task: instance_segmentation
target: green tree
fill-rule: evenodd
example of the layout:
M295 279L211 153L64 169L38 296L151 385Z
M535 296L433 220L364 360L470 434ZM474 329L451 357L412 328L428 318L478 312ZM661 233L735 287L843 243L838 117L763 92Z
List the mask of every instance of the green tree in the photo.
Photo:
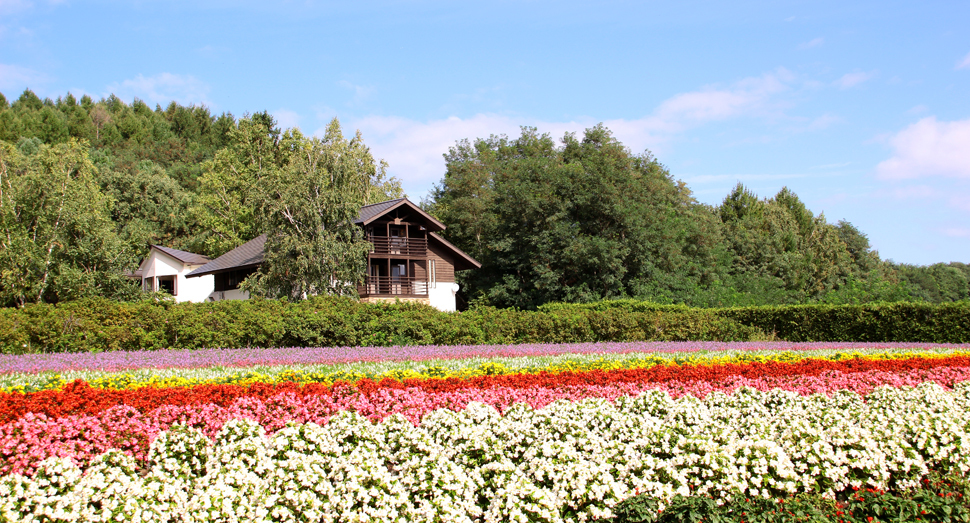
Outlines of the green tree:
M447 173L432 195L429 210L448 225L447 238L483 263L483 268L461 276L466 293L494 305L532 308L549 301L586 301L631 296L653 299L678 295L678 289L714 280L711 270L717 243L717 224L709 210L695 202L684 184L673 182L668 171L648 153L634 156L601 125L586 130L582 139L566 134L560 147L548 136L526 127L515 141L502 137L459 142L446 154Z
M258 208L260 225L267 235L263 265L258 272L244 283L244 288L259 296L299 298L317 294L356 295L356 285L364 280L367 253L371 250L361 228L354 223L380 170L358 132L352 140L343 137L338 120L334 119L329 125L323 139L304 138L295 131L289 131L287 141L294 144L287 165L265 178L260 185L263 201Z
M133 252L143 252L149 244L159 244L171 247L184 248L189 236L190 228L188 213L195 196L186 191L158 165L149 160L140 161L134 172L116 171L108 158L95 162L99 168L98 180L103 193L113 201L111 216L121 238Z
M218 152L213 159L203 165L203 173L200 179L198 196L191 210L191 217L199 232L191 242L194 249L214 257L219 256L261 234L256 220L258 207L263 203L259 185L267 179L278 179L281 171L289 161L294 139L292 135L283 136L268 113L258 113L252 116L240 119L237 126L229 131L230 144Z
M94 178L94 168L87 155L87 145L71 140L67 143L54 145L24 143L23 153L8 143L0 143L0 277L0 303L7 305L23 305L29 302L53 302L90 296L127 297L138 291L126 280L124 274L132 260L115 234L109 215L109 200L101 194Z

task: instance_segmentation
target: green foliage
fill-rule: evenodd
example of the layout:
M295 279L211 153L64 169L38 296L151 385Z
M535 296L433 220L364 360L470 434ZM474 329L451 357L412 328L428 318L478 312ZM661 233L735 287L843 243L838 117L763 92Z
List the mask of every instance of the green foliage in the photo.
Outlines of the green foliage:
M957 476L928 480L918 489L890 492L873 489L847 491L834 500L810 494L801 494L784 498L747 498L739 496L719 506L712 498L701 496L676 496L661 511L659 502L644 495L635 496L621 502L614 510L615 516L608 521L615 523L820 523L834 522L851 523L970 522L970 506L967 502L965 481Z
M446 154L447 173L430 201L431 212L448 225L447 238L484 264L482 268L462 276L466 292L481 302L529 309L550 301L584 302L632 295L637 296L676 291L690 281L709 281L718 243L715 217L692 199L685 185L673 182L668 171L648 153L634 156L601 125L587 130L581 140L567 133L559 148L550 137L527 127L516 140L500 137L460 142Z
M300 139L289 132L284 136L268 113L260 113L240 120L237 126L229 130L229 145L218 152L213 160L204 164L198 196L191 210L192 219L197 225L197 234L190 243L195 251L217 257L261 234L256 214L261 201L260 184L265 180L277 179L288 161L291 146Z
M192 304L150 299L125 303L96 298L48 305L31 303L19 309L0 309L0 353L43 352L90 352L171 348L322 346L374 346L446 344L574 343L578 342L711 340L716 341L754 341L778 339L793 341L838 341L967 343L970 339L970 303L948 304L875 304L856 306L812 305L723 309L696 309L680 305L661 305L631 299L581 304L547 304L535 312L484 307L461 313L445 313L420 304L364 304L350 298L320 296L294 302L261 299Z
M447 173L425 205L430 213L448 225L447 238L484 264L482 269L458 273L464 299L473 304L532 309L552 301L587 302L625 297L698 307L727 307L810 303L851 304L911 300L939 303L970 299L970 266L957 262L920 267L882 262L863 233L845 220L833 226L811 212L787 187L771 198L762 199L740 184L716 207L701 205L650 153L632 154L601 125L557 141L526 127L518 138L495 137L459 142L446 154ZM101 196L91 199L91 231L104 226L102 208L109 209L104 248L112 261L98 261L98 267L130 265L154 243L216 257L265 231L270 208L277 209L281 190L272 197L262 189L281 186L269 181L294 180L302 187L294 157L311 140L294 131L281 131L268 113L261 111L237 120L231 113L213 114L205 106L149 106L137 98L129 104L113 95L100 100L68 94L51 101L26 90L16 98L0 95L0 138L25 158L33 158L44 145L86 149ZM75 292L50 296L52 300L96 294L116 296L126 294L119 278L95 280L86 269L63 272L62 282L76 281L81 287ZM385 163L374 161L364 203L373 203L404 196L400 180L386 175ZM289 235L288 253L302 252L306 260L324 251L306 249L312 242ZM1 254L23 274L33 255L15 261L13 253ZM127 254L115 257L118 240Z
M764 340L764 333L707 311L676 308L637 312L616 309L528 311L487 308L461 313L445 313L420 304L364 304L350 298L317 296L291 303L281 300L224 301L211 303L179 303L149 299L126 303L102 299L90 299L54 304L29 304L21 308L0 309L0 353L51 352L94 352L124 350L151 350L169 348L323 346L343 346L457 344L555 343L648 340Z
M95 169L83 145L75 141L51 146L25 139L16 148L0 141L0 272L0 304L6 306L69 300L92 296L127 297L138 290L123 277L131 262L131 256L117 236L109 214L110 202L100 191L95 179Z
M914 298L936 303L957 301L970 299L970 265L957 262L952 262L948 264L939 263L928 266L916 266L904 264L891 266L898 272L899 277L909 288Z
M378 169L359 133L351 140L344 139L338 122L335 118L328 127L323 139L304 138L295 133L286 137L292 144L288 161L278 170L262 177L257 190L261 204L257 219L267 234L264 262L254 277L248 278L243 287L255 296L299 298L317 294L356 296L356 284L363 282L370 245L364 237L363 229L354 223L367 196Z
M685 314L695 318L716 318L725 319L787 341L800 342L827 341L970 343L970 302L940 304L918 303L873 303L858 305L833 305L823 304L743 307L712 309L694 309L678 305L662 305L634 300L613 300L586 304L547 304L539 310L552 312L593 310L597 311L620 310L631 312L660 311L671 314Z

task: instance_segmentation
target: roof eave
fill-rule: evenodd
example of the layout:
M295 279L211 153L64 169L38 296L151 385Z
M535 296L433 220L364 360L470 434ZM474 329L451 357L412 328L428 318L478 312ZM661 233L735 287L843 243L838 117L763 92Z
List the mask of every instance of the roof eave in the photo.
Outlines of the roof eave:
M437 227L436 231L441 231L446 229L445 225L424 211L415 204L406 198L402 198L401 201L385 210L381 213L366 220L362 220L358 222L365 226L372 223L381 217L405 204L407 204L414 210L418 212L433 225Z

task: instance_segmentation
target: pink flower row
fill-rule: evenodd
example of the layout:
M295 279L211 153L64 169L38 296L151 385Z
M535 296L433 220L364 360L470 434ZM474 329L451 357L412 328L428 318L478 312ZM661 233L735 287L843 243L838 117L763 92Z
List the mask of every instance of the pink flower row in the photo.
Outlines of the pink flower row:
M291 393L284 393L266 400L249 397L240 398L226 408L210 404L190 406L163 406L146 413L124 405L112 407L95 416L77 415L55 418L42 415L28 414L16 421L0 425L0 474L32 473L40 461L52 456L71 458L83 466L94 457L112 448L123 450L141 461L146 459L149 445L158 434L178 422L187 423L213 438L227 420L245 418L257 421L271 434L291 422L325 424L334 413L348 409L377 422L393 414L400 414L417 424L424 415L434 410L444 408L460 411L473 401L488 404L502 412L515 403L524 403L538 409L560 399L575 401L596 396L611 401L623 396L634 396L648 390L664 390L674 398L689 394L701 398L714 391L732 392L742 386L765 391L778 388L805 395L843 390L865 395L878 386L915 386L925 382L935 382L947 388L970 379L970 367L951 367L895 373L879 371L846 374L831 372L816 376L772 377L753 379L734 377L721 382L618 383L609 385L516 389L501 387L486 389L463 389L455 392L429 393L416 388L402 389L382 389L367 396L349 388L324 396L299 397Z

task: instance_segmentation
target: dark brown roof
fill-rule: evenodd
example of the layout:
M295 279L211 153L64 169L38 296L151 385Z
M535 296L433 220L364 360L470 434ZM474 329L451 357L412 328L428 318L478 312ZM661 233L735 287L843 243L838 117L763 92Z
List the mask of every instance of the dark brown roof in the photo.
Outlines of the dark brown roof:
M378 218L400 207L405 206L416 212L428 222L428 231L439 231L443 230L447 227L439 221L428 214L415 204L406 198L396 199L374 204L366 205L361 208L360 214L355 223L363 225L367 225Z
M481 263L476 260L469 255L440 236L434 233L429 233L429 238L435 240L448 249L454 252L457 256L456 262L454 268L456 270L461 270L476 269L481 267Z
M355 223L364 225L402 206L406 206L417 212L426 219L429 227L429 236L451 251L455 253L458 259L454 269L459 270L480 268L481 264L470 256L431 231L445 229L445 226L422 210L417 205L404 198L363 206ZM189 273L186 277L195 277L257 266L264 261L263 255L266 236L265 233Z
M165 247L158 245L151 245L151 248L156 249L186 264L205 264L213 260L209 257L202 255L185 251Z
M216 259L196 269L187 275L187 277L195 277L238 269L251 267L255 267L262 263L264 258L264 247L266 239L266 234L257 237L230 251Z

